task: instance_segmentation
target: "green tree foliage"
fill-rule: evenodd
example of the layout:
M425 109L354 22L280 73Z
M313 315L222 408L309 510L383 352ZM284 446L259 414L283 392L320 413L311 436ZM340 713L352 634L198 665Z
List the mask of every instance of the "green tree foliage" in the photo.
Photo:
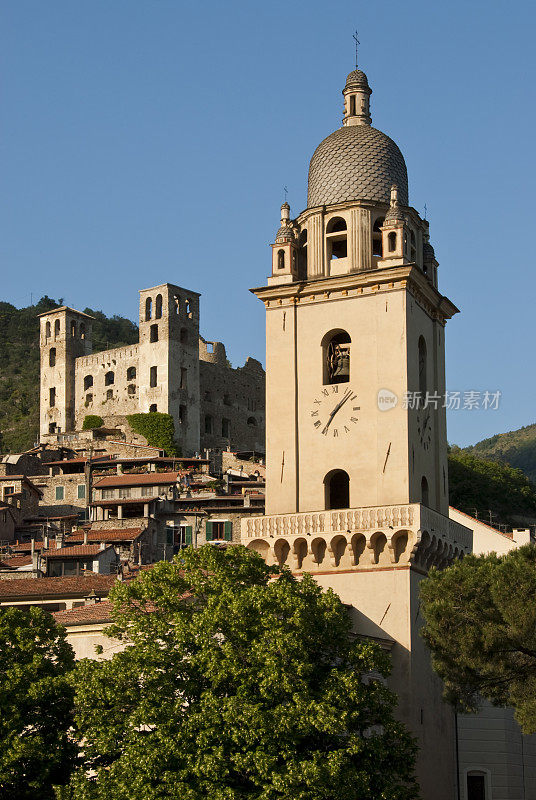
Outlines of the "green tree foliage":
M482 515L487 516L488 510L492 510L497 516L497 521L508 523L518 514L536 518L536 486L529 481L522 471L503 464L488 460L460 451L454 451L449 454L449 486L450 504L464 512L474 516L475 508Z
M536 483L536 424L532 424L513 431L502 433L481 441L470 447L466 447L463 451L481 458L486 458L508 464L513 467L522 470L532 481Z
M150 446L164 450L168 456L179 456L180 452L175 442L174 437L175 432L173 418L168 414L158 412L140 413L127 416L127 421L134 432L144 436Z
M444 681L446 699L465 711L477 711L482 697L497 705L513 706L518 720L525 733L536 733L536 548L529 544L500 557L494 554L483 556L469 556L443 571L431 570L429 577L421 583L421 607L426 622L423 635L432 652L434 668Z
M74 653L66 641L64 631L56 626L51 616L40 609L31 608L27 611L12 608L0 609L0 796L4 800L47 800L55 797L53 785L68 782L76 752L68 734L72 724L73 692L69 679L69 671L74 667Z
M80 661L76 682L76 721L84 746L85 767L73 777L74 800L176 800L333 800L408 800L417 796L413 777L415 745L403 726L392 718L395 698L378 677L389 673L389 658L376 644L352 640L347 612L332 590L323 592L309 575L297 581L289 571L269 567L259 555L239 546L226 549L208 546L184 551L171 562L161 562L135 582L117 585L112 592L115 624L109 632L130 645L107 661Z
M7 302L0 302L0 451L18 452L32 447L38 437L39 423L39 315L64 304L61 298L57 301L45 296L37 304L19 309ZM86 313L91 313L95 318L93 325L93 348L95 352L111 347L133 344L138 341L138 328L129 320L115 316L110 319L101 313L86 309Z
M97 415L86 415L83 422L82 430L90 430L101 427L104 423L103 418Z

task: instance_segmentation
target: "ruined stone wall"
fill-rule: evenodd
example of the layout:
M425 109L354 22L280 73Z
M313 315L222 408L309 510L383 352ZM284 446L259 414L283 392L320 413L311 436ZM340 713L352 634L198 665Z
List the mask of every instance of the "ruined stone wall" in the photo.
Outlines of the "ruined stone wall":
M122 347L77 358L75 364L75 427L81 429L85 416L92 414L105 417L133 414L139 412L139 344ZM91 377L93 385L85 389L84 382ZM113 383L106 383L106 376L113 374ZM107 396L111 393L112 397Z
M209 342L200 337L199 345L200 371L200 398L201 448L227 449L230 445L234 450L255 450L259 452L265 452L265 373L259 361L249 357L244 366L235 369L228 362L224 345L218 342Z

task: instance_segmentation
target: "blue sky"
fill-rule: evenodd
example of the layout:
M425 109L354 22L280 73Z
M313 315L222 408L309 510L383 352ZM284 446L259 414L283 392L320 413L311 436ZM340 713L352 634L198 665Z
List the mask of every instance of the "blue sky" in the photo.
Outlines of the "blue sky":
M202 334L225 342L233 365L241 365L249 353L264 361L264 308L247 290L263 284L270 268L270 244L278 227L283 185L288 186L293 216L305 208L308 161L318 143L340 125L343 81L353 66L353 29L359 28L360 63L371 83L373 124L396 139L408 165L411 204L421 212L426 202L432 239L440 265L440 289L462 310L447 326L447 382L450 390L502 391L499 411L454 411L449 414L449 441L464 444L536 421L533 340L535 282L533 232L535 50L533 40L536 11L529 2L389 2L375 3L299 1L186 3L179 0L5 0L0 4L2 93L1 298L22 307L46 293L80 309L89 306L136 319L138 289L168 281L202 292Z

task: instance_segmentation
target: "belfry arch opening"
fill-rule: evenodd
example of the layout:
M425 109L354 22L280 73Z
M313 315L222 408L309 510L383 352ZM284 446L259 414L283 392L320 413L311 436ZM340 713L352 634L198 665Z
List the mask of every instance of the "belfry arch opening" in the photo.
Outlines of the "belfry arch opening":
M349 488L350 480L347 471L336 469L329 472L324 479L325 501L325 506L326 510L349 508L350 503L349 492Z
M284 250L280 249L278 252L277 257L277 265L278 269L284 269L285 267L285 255Z
M325 335L322 341L323 381L324 384L332 384L345 383L350 380L350 357L351 339L349 335L346 331L339 329L331 331Z
M347 225L345 220L341 217L336 217L329 220L326 229L327 255L328 261L347 257Z
M373 256L381 258L383 256L382 233L381 229L383 225L384 221L383 217L379 217L374 223L372 233L372 252Z

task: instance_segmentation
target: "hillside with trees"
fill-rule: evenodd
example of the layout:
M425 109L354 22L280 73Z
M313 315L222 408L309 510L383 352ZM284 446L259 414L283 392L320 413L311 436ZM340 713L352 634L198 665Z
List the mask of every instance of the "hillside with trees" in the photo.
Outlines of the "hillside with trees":
M516 430L495 435L490 438L481 441L472 446L464 448L464 452L480 458L506 463L515 468L522 470L532 481L536 483L536 424L532 424Z
M39 415L39 322L38 315L62 305L63 299L55 300L45 296L34 305L18 309L8 302L0 302L0 453L21 451L33 446L38 438ZM108 317L100 311L85 308L84 312L94 317L93 330L93 348L95 352L138 342L138 328L132 321L119 316Z

